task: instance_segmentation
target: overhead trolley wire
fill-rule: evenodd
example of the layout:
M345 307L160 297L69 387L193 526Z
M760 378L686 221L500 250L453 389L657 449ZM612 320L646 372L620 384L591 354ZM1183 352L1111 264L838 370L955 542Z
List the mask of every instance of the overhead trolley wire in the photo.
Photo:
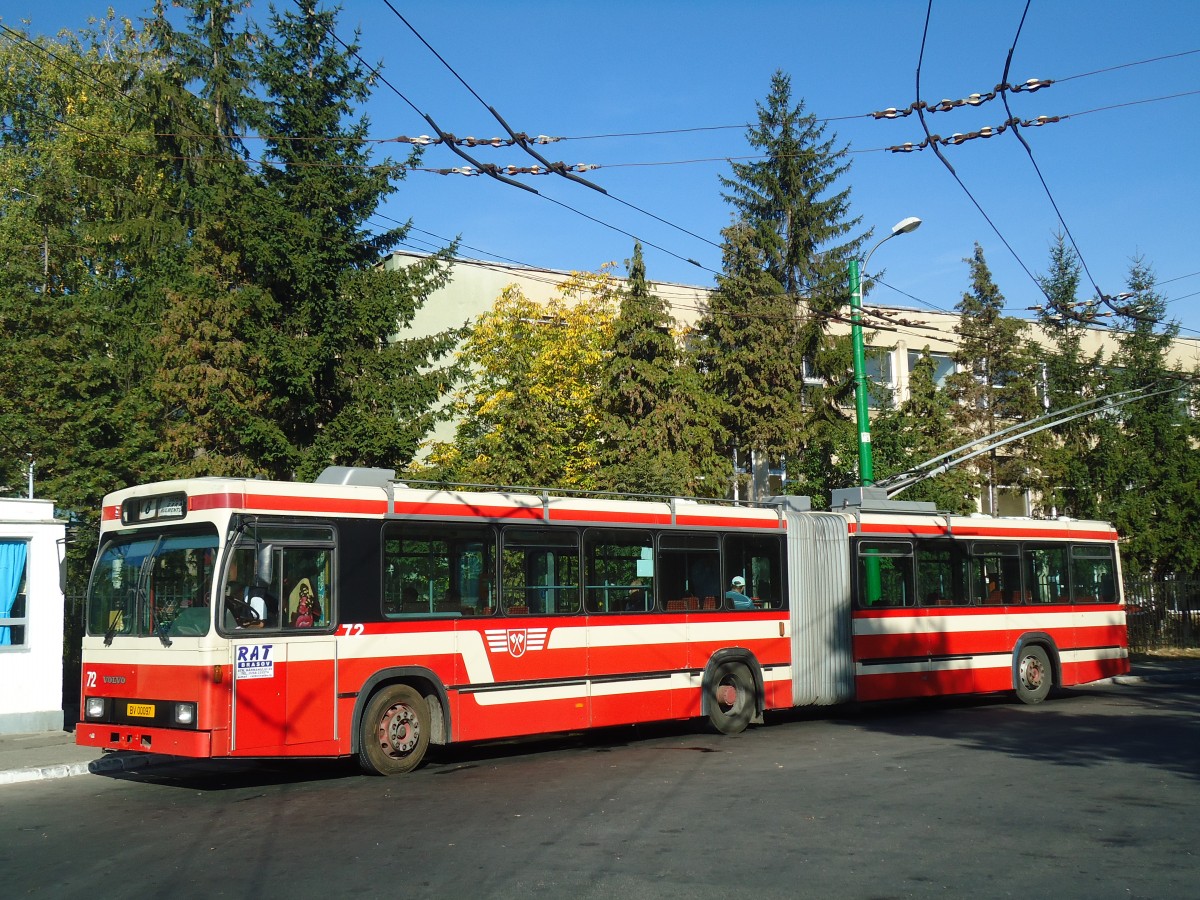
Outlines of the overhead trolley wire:
M1031 147L1020 132L1020 126L1013 126L1012 133L1025 150L1061 225L1067 235L1084 271L1092 285L1097 296L1102 298L1104 295L1093 277L1084 257L1055 199L1035 158ZM1008 52L1001 81L1007 81L1014 53L1030 8L1032 0L1027 0L1011 46ZM1003 97L1005 109L1012 121L1013 117L1006 93Z
M569 205L541 193L529 186L500 174L497 166L489 166L474 159L459 147L448 142L449 149L483 171L488 176L526 191L576 214L633 239L679 260L690 264L716 275L721 274L691 258L685 257L655 243L583 212ZM329 33L362 63L369 68L378 80L399 96L444 139L448 136L437 125L430 115L420 109L379 72L378 67L371 67L356 50L349 47L331 28Z
M390 0L382 0L393 13L443 65L493 116L517 143L516 144L556 174L603 194L631 209L719 249L720 245L715 242L612 194L602 187L573 174L560 164L551 163L533 149L525 136L514 131L500 114L479 95L475 90L393 5ZM705 269L697 261L688 259L687 261ZM609 224L594 220L601 224Z
M1042 294L1049 299L1041 282L1035 277L961 179L936 142L932 142L931 146L935 154L947 169L1013 257ZM916 72L916 94L919 99L921 91L921 75L925 48L931 16L933 0L928 0L927 10ZM925 119L925 111L920 106L917 110L918 117L927 138L932 139L932 135Z

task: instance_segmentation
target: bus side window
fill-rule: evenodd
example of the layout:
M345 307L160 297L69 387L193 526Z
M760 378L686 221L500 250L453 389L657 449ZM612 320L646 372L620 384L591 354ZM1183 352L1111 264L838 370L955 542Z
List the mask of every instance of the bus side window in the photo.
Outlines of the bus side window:
M1071 600L1077 603L1086 602L1116 603L1118 599L1115 576L1115 565L1112 547L1104 544L1088 544L1071 546Z
M653 608L655 572L652 534L648 532L622 530L588 529L584 541L586 610L591 613L610 612L616 613L645 612Z
M1024 568L1025 600L1032 603L1045 604L1066 602L1068 591L1067 548L1064 544L1044 546L1025 546L1022 552Z
M915 606L915 598L912 544L906 541L860 541L857 548L858 560L858 605L864 608L882 608Z
M285 626L298 629L323 628L330 623L331 550L311 550L287 548L284 553L283 587L286 592Z
M750 609L779 609L785 606L779 587L783 584L781 565L781 542L778 537L763 535L746 535L728 534L724 536L722 557L724 568L723 586L728 587L734 577L742 577L745 583L744 593L750 597L753 605ZM726 600L723 605L729 609L731 604Z
M503 544L501 559L501 601L509 615L574 614L580 612L580 558L578 533L572 529L509 527L502 532Z
M495 538L492 527L466 524L406 523L388 523L383 531L383 613L388 616L454 616L491 614L495 608L494 585Z
M711 606L716 609L724 592L721 581L718 535L666 532L658 536L658 585L659 601L665 610L682 612L699 610L707 598L712 598Z
M968 570L964 547L952 541L919 541L917 548L917 590L921 604L927 606L962 606L970 603Z
M1019 546L1014 543L976 543L972 548L972 600L982 605L1002 605L1022 602Z

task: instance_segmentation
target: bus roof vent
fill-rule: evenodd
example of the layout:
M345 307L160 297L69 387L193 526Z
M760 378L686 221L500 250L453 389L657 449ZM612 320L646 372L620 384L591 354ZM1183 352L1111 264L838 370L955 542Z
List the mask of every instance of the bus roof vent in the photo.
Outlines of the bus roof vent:
M366 467L328 466L315 478L315 483L324 484L366 486L381 487L385 488L395 480L395 469Z

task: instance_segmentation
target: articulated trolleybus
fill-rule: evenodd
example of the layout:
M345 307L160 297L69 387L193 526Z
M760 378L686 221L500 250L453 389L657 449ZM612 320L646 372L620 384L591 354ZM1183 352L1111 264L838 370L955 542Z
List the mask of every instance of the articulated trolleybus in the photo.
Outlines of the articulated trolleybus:
M388 470L332 467L311 484L220 478L180 480L128 488L105 497L100 547L89 586L78 744L200 758L356 756L366 771L395 775L417 767L429 746L660 720L706 718L719 732L738 733L773 709L892 698L1011 691L1028 704L1042 701L1052 689L1127 672L1128 654L1116 532L1104 522L949 516L926 504L889 501L876 488L843 492L834 512L811 512L804 497L756 507L682 500L605 499L508 492L464 492L406 487Z

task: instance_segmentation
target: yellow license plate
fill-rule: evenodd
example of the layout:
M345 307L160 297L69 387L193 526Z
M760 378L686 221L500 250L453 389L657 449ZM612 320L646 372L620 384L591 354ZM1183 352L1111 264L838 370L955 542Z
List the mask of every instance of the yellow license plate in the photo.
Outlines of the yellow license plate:
M147 704L129 703L127 706L127 715L134 717L153 718L155 715L155 708L154 704Z

